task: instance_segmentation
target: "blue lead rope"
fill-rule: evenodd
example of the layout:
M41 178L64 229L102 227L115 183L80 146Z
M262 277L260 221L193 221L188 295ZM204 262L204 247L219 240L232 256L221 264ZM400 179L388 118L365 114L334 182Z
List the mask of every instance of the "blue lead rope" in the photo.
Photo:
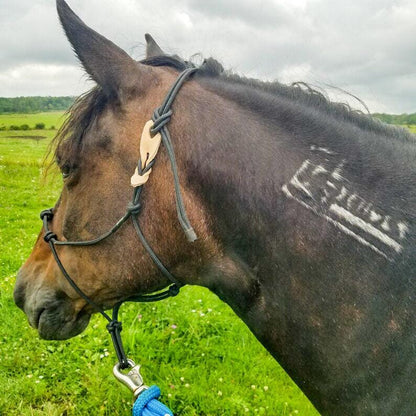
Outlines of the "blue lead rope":
M141 393L135 402L133 406L133 416L173 416L172 411L166 406L157 400L161 394L159 387L154 385L145 390Z

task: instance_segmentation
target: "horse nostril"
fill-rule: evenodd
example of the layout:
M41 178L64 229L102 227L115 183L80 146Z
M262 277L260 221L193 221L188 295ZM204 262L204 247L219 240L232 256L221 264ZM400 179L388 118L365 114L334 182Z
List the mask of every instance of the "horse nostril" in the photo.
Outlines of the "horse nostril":
M19 278L20 270L17 275L16 285L15 286L13 294L15 304L21 309L23 310L24 309L25 299L25 286L24 284L20 282L20 276Z

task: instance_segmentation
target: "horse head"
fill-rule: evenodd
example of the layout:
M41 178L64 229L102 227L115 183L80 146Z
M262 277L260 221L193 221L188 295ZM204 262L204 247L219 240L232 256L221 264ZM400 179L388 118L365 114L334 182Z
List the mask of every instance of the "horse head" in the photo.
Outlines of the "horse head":
M95 88L77 101L70 111L68 119L56 138L55 159L62 173L63 187L58 201L53 209L53 219L48 226L60 241L79 241L93 239L113 226L126 210L132 193L130 181L139 157L140 135L147 120L151 118L153 110L161 103L177 74L174 69L153 67L136 62L120 48L87 26L78 18L64 1L57 1L57 7L61 23L72 46L87 73L97 84ZM117 233L99 244L86 247L59 246L58 254L66 269L81 290L98 305L105 309L134 294L151 292L162 288L170 283L158 270L138 240L131 222L126 222ZM25 311L31 324L45 339L63 339L74 336L85 329L94 310L70 285L57 265L47 244L44 240L42 230L29 258L19 271L14 295L16 303ZM183 235L177 221L172 177L166 155L160 154L142 198L141 225L156 252L173 271L180 265L180 275L191 280L203 258L202 252L209 244L207 220L199 206L198 199L192 196L186 182L182 183L182 192L190 217L195 220L200 240L190 247ZM146 34L148 59L164 54L151 36ZM181 114L179 102L171 129L176 137L186 121ZM180 94L192 95L192 85L187 85ZM183 162L179 157L177 164L181 167ZM181 134L183 142L188 138Z

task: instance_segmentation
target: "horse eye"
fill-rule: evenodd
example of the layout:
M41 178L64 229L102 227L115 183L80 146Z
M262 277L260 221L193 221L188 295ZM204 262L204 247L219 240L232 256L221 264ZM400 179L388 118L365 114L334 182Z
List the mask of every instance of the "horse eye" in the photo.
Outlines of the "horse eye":
M71 170L71 166L67 165L63 165L61 168L62 177L63 179L67 179L71 174L72 168Z

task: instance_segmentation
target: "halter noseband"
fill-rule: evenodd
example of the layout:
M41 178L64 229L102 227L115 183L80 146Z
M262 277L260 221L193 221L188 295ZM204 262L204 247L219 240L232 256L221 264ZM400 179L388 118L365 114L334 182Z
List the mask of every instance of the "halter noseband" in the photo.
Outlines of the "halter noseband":
M54 218L53 208L41 211L40 217L43 222L44 233L44 239L49 245L55 260L65 278L78 295L88 303L108 321L107 329L110 333L119 362L115 365L115 370L134 367L134 362L126 357L120 335L122 325L118 318L118 313L122 303L127 301L142 302L148 302L161 300L175 296L179 293L180 287L184 285L176 279L163 264L146 240L142 232L137 217L141 210L140 197L143 185L147 181L152 169L160 142L162 142L168 154L174 179L175 194L178 219L189 241L195 241L197 237L187 217L180 190L178 172L173 147L167 125L172 115L171 106L181 87L192 74L198 70L195 68L187 68L179 76L167 94L161 106L154 111L151 122L145 124L140 145L140 156L137 167L130 182L134 188L132 200L128 205L125 213L110 230L95 239L83 241L59 241L56 234L49 229L48 223ZM171 283L168 289L154 294L131 296L116 304L113 309L112 318L106 313L104 309L83 292L67 272L59 257L55 246L89 246L94 245L106 239L115 233L130 217L138 237L147 252L160 271Z

